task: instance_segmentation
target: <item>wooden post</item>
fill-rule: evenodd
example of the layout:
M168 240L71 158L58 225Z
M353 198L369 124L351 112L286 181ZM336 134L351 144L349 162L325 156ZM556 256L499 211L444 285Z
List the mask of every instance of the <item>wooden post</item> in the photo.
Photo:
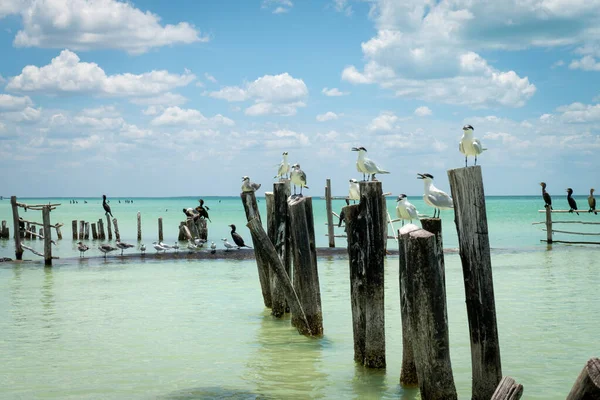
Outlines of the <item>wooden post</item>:
M327 218L328 232L329 247L335 247L334 227L332 209L331 179L327 177L326 182L325 193Z
M2 221L2 226L1 231L0 238L7 239L9 239L9 231L7 225L7 221L5 220Z
M112 231L111 222L109 214L106 214L107 228L108 240L112 240Z
M25 239L31 239L31 227L30 223L26 223L25 235Z
M79 223L79 233L78 240L83 240L84 238L84 232L85 222L84 220L80 220Z
M72 223L72 236L73 240L78 240L79 236L78 238L77 220L73 220Z
M141 214L138 210L137 215L137 240L140 241L141 241L142 237L141 218Z
M422 229L434 234L436 236L437 254L442 270L442 276L444 279L444 285L445 283L445 266L443 248L442 225L442 220L439 218L422 218L420 220Z
M89 240L89 227L90 229L89 224L90 226L89 222L85 222L85 231L84 238L85 240Z
M43 226L44 246L44 258L46 267L52 265L51 231L50 220L50 206L44 206L42 209Z
M91 225L92 233L92 238L97 241L98 237L96 225L96 223L92 223Z
M62 236L61 227L62 224L57 224L55 227L57 235L57 238L60 240L62 240Z
M519 400L523 393L523 386L517 383L513 378L506 376L501 381L494 393L491 400Z
M181 221L179 227L178 241L186 240L185 235L183 229L184 226L186 226L186 223L189 223L189 220L185 220L187 221Z
M38 236L39 235L37 238L35 235L32 235L32 239L34 240L38 238L42 239L43 235L43 228L39 228ZM32 230L34 234L35 232L35 226L32 226Z
M116 218L113 218L112 222L113 222L114 227L115 237L117 241L120 241L120 235L118 226L118 222Z
M547 239L547 243L552 244L553 240L552 239L552 211L550 206L546 207L546 223Z
M585 400L600 399L600 358L591 358L586 364L577 378L566 400Z
M182 222L181 221L180 226L179 240L192 240L193 238L192 234L191 234L190 230L186 224L186 222Z
M399 275L401 322L402 326L402 363L400 377L400 384L404 387L418 387L418 379L414 357L413 347L413 334L410 327L408 308L408 300L406 297L406 270L407 266L406 251L406 245L409 233L421 229L413 224L407 224L398 231L399 254Z
M387 204L387 200L386 196L382 194L381 198L382 206L382 216L381 214L382 222L381 228L382 230L382 236L383 244L382 242L384 254L384 256L387 252L388 230L388 219Z
M263 260L262 249L257 249L256 246L258 243L258 237L257 239L251 231L252 240L255 251L255 257L257 265L259 279L265 307L272 308L272 299L269 281L269 267L267 262ZM260 223L261 220L254 192L242 192L240 196L242 200L248 222L254 218L257 218Z
M196 223L199 237L200 238L204 240L208 240L208 234L207 223L206 219L200 218L198 218Z
M158 220L158 236L159 242L162 242L163 240L163 222L162 217L159 217Z
M462 263L471 346L472 376L472 400L490 399L502 378L501 361L497 325L486 210L481 166L448 170L452 196L454 200L455 220L459 244L459 251Z
M408 234L406 242L406 295L411 332L413 336L413 350L421 395L422 399L436 399L443 400L458 399L453 379L449 348L449 341L446 299L446 293L442 271L437 254L437 247L434 234L421 229Z
M105 240L106 238L104 228L104 224L102 219L100 219L98 220L99 238L101 240Z
M385 351L384 281L384 260L385 254L382 224L384 220L382 216L384 213L382 199L383 195L381 182L360 182L360 201L358 205L344 207L350 269L351 300L352 308L354 344L354 360L368 367L375 368L384 368L386 364Z
M18 260L22 260L23 249L21 245L20 226L17 202L16 196L11 196L11 204L13 216L14 231L15 249L15 258Z
M274 272L278 277L282 285L286 300L290 307L292 314L298 316L299 323L295 326L301 334L308 335L314 335L297 294L294 289L290 280L273 245L266 234L258 217L254 217L248 222L247 226L257 241L255 243L263 252L265 258L272 267Z
M313 336L323 336L323 323L315 241L312 202L312 197L290 197L288 201L290 221L291 250L293 259L293 285L302 305ZM299 316L292 313L292 324L297 327L299 323Z

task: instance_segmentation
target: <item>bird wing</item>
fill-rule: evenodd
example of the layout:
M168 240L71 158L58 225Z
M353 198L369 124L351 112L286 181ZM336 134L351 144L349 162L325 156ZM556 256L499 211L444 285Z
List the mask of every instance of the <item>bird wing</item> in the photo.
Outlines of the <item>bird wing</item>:
M303 186L306 187L307 187L306 184L307 183L306 174L305 175L304 171L299 171L300 175L300 178L303 183Z
M418 219L418 214L415 206L410 203L407 203L406 205L406 209L408 213L412 219Z
M479 140L478 139L474 139L473 144L472 142L473 147L475 150L477 154L478 154L482 153L484 149L483 148Z
M459 143L459 149L460 153L464 154L465 152L463 146L462 139Z

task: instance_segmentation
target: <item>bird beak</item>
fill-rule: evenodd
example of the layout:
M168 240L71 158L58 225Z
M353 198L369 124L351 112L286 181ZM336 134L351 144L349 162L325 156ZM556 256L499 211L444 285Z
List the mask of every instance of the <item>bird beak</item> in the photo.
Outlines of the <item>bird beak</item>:
M359 149L355 147L354 147L350 150L353 151L359 151Z
M417 179L424 179L424 175L419 173L417 174Z

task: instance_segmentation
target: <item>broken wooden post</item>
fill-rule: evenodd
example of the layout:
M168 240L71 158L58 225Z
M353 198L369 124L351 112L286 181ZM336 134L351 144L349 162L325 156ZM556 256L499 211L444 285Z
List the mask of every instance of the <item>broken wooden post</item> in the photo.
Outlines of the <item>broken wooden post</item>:
M398 234L399 252L399 285L402 332L402 362L400 376L400 384L404 387L418 387L418 379L414 357L413 347L413 334L410 327L408 308L408 301L406 297L406 270L407 266L406 251L407 242L409 233L421 229L413 224L407 224L399 230Z
M590 358L587 362L577 378L570 392L567 397L567 400L585 400L600 399L600 358Z
M455 212L455 222L457 230L460 256L462 264L471 347L472 375L472 400L489 400L502 378L501 361L497 325L486 209L481 166L467 167L448 171Z
M507 376L502 379L500 383L497 387L491 399L492 400L519 400L523 393L523 386L517 383L513 378Z
M263 258L260 250L255 250L255 257L257 265L259 279L265 307L272 308L272 299L269 281L269 265ZM254 192L243 192L240 194L247 220L248 222L254 218L257 218L260 223L261 220ZM251 231L251 236L253 243L254 248L255 246L255 240L258 240Z
M385 351L384 281L384 262L385 254L382 224L384 220L382 216L384 212L382 200L383 195L381 182L360 182L360 199L359 204L344 207L350 269L350 278L354 344L354 360L368 367L375 368L384 368L386 364Z
M387 254L388 229L388 224L389 222L387 208L387 200L386 196L382 194L381 198L382 206L382 216L381 214L382 221L381 228L383 232L382 233L382 238L383 244L382 242L383 247L384 255Z
M198 232L198 235L200 239L207 240L208 238L208 234L207 223L206 219L202 218L198 218L196 224L196 228Z
M178 239L179 241L186 240L185 235L183 229L184 226L186 226L186 222L188 221L181 221L179 226L179 230Z
M547 242L548 244L552 244L553 240L552 239L552 215L551 217L552 211L551 206L547 206L546 209L546 224L547 238Z
M191 240L194 238L193 237L188 227L185 222L181 222L180 227L180 228L179 240Z
M11 196L11 204L13 216L14 231L15 249L15 258L18 260L22 260L23 248L21 247L20 224L18 211L17 200L16 196Z
M436 237L437 253L443 273L444 281L445 283L445 266L443 248L442 225L442 220L439 218L422 218L420 220L422 229L434 234Z
M26 223L25 234L25 239L27 240L31 239L31 229L32 227L29 222ZM36 228L34 227L33 227L34 229Z
M142 237L141 220L141 214L138 210L137 215L137 240L140 241L141 241Z
M102 219L100 219L98 220L99 238L101 240L105 240L106 238L104 228L104 224Z
M2 221L2 226L0 236L0 238L7 239L9 239L9 231L7 225L7 221L5 220Z
M79 233L78 240L83 240L84 238L84 232L85 222L84 220L80 220L79 223Z
M329 247L335 247L334 227L332 209L331 179L327 177L326 182L325 193L326 207L327 219L328 233Z
M110 217L108 213L106 214L107 228L108 240L112 240L112 230Z
M51 206L43 206L42 211L43 226L44 246L44 259L46 267L52 265L51 231L50 220L50 212Z
M163 240L163 221L162 217L159 217L158 220L158 238L159 242L162 242Z
M295 326L301 334L321 336L321 334L315 334L312 330L299 298L293 287L289 277L284 268L274 246L271 242L266 234L258 217L253 217L247 224L252 236L256 238L255 246L260 249L266 261L272 266L274 271L282 285L286 300L290 308L292 314L297 316L298 323Z
M92 238L97 241L98 237L96 225L96 223L92 223L91 225L92 233Z
M114 227L115 237L117 241L120 241L120 235L118 226L118 222L116 218L113 218L112 222Z
M289 228L291 240L291 252L293 259L293 285L301 303L312 332L313 336L323 336L323 322L315 242L312 197L288 197ZM298 316L292 313L292 323L295 327L299 324Z
M38 236L32 236L33 241L34 240L39 237L40 240L43 239L43 227L39 228ZM33 233L35 233L35 226L32 226Z
M89 240L89 224L90 226L89 222L85 222L85 231L84 238L85 240Z
M423 399L457 399L457 394L453 378L449 348L449 339L446 300L446 293L443 274L437 253L437 247L434 234L421 229L409 233L406 239L406 282L404 286L406 290L406 297L411 331L413 340L412 344L420 392Z
M55 227L57 235L57 238L60 240L62 240L62 234L61 229L62 223L60 224L56 224Z
M78 234L78 230L77 226L78 222L77 220L72 220L72 236L73 240L77 240L79 239Z

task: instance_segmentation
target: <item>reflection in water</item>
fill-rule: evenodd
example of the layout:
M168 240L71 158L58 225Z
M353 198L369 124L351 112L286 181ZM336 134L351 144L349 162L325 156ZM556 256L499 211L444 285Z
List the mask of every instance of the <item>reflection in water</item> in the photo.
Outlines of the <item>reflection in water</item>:
M10 287L11 311L15 324L18 327L23 326L26 320L26 313L23 312L22 307L24 301L22 291L22 265L16 265L13 269L13 278L10 283Z
M61 336L57 331L57 321L59 320L56 315L55 305L53 269L47 266L44 270L44 281L41 290L42 296L41 300L42 304L42 327L44 330L48 340L55 340Z
M201 387L197 388L185 389L159 398L166 400L203 400L216 399L239 400L268 400L272 398L261 395L239 390L219 387Z

